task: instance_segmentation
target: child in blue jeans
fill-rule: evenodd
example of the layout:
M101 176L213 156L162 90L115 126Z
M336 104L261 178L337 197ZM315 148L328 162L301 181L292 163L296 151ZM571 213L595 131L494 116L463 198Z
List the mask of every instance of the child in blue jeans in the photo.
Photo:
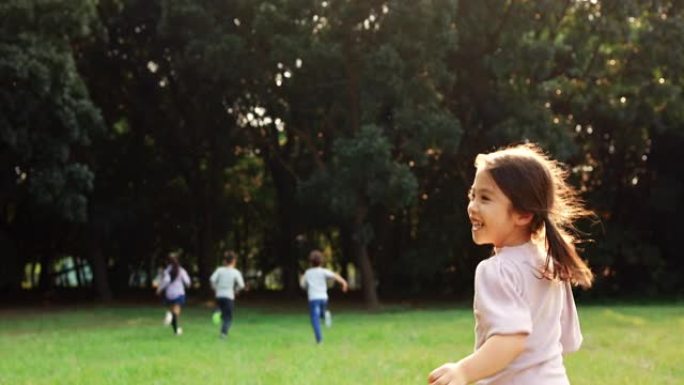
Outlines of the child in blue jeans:
M326 325L330 327L331 319L330 312L326 310L328 301L327 288L327 279L333 279L342 285L342 291L346 292L348 288L348 282L338 274L328 269L321 267L323 260L323 254L318 250L312 250L309 256L311 266L304 274L301 278L300 285L307 290L310 317L317 344L322 342L322 335L320 321L325 316Z

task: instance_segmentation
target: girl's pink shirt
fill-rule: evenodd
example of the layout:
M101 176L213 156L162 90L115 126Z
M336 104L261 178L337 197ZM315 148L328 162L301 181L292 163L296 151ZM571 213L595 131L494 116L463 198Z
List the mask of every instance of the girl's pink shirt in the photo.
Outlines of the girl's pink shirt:
M481 385L568 385L569 383L563 363L562 355L579 349L582 339L578 317L571 288L569 283L541 278L541 272L545 259L544 253L532 241L518 246L500 248L495 255L481 262L476 269L474 305L476 342L475 349L479 349L491 335L528 334L525 350L515 360L498 373L477 383Z

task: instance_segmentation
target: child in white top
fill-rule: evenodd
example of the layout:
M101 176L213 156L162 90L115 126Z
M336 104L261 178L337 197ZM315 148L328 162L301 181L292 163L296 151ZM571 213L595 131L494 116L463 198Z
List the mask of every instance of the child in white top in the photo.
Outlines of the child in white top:
M477 156L476 161L476 175L469 194L468 214L472 225L472 236L475 244L493 244L495 255L481 262L476 269L474 308L476 323L476 337L475 352L457 362L444 364L431 372L427 381L432 385L463 385L472 383L496 385L568 385L569 381L564 368L562 355L579 349L582 339L571 287L571 283L590 288L593 278L592 272L576 252L571 234L573 220L593 213L583 208L576 192L565 182L566 174L558 163L550 159L536 145L524 144Z
M328 297L327 292L327 279L333 279L342 285L342 291L346 292L348 288L347 281L339 275L326 268L321 267L323 260L323 254L318 250L312 250L309 256L309 260L312 267L306 270L305 274L301 277L300 282L301 287L307 290L310 318L317 344L322 342L322 334L320 324L321 318L325 318L326 324L330 327L331 315L327 308Z
M174 334L178 335L182 335L182 328L179 327L179 318L181 311L181 306L185 304L185 288L190 286L191 282L188 274L184 268L179 263L176 253L171 253L168 257L169 264L163 273L162 279L157 290L158 295L163 293L166 303L169 307L164 323L168 325L170 323L173 329Z
M230 251L225 251L223 259L223 266L216 269L210 278L210 282L215 292L216 300L221 313L222 324L220 334L220 338L226 338L232 322L234 309L235 294L245 287L243 277L240 271L235 268L237 258L234 252Z

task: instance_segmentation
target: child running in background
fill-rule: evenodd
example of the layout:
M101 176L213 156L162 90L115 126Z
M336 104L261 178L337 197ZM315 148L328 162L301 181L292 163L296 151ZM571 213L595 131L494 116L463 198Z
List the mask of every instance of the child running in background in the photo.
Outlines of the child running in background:
M327 308L328 297L327 292L327 279L333 279L342 285L342 291L346 292L348 288L348 283L344 278L328 269L321 267L323 260L323 254L318 250L312 250L309 256L310 268L306 270L300 281L300 285L307 290L310 318L314 332L316 341L319 345L322 341L321 319L324 318L327 326L330 327L331 323L331 315Z
M578 350L582 340L571 284L589 288L594 276L576 251L571 233L576 219L593 215L584 209L576 191L566 183L566 173L558 162L549 159L537 145L524 144L477 156L475 161L476 173L469 195L468 213L473 240L477 245L492 244L495 254L479 264L475 273L474 311L476 326L475 352L457 362L444 364L429 373L428 383L432 385L461 385L473 383L492 385L569 385L562 355Z
M183 331L179 326L179 318L181 311L181 306L185 304L185 288L190 286L191 281L189 276L185 269L181 266L178 260L178 256L174 253L170 253L168 257L169 266L164 270L162 278L157 290L157 294L163 294L166 303L169 307L164 322L166 325L171 324L175 335L181 335Z
M235 296L241 289L245 288L243 277L240 271L235 268L236 262L236 254L232 251L225 251L223 258L223 266L216 269L210 277L210 282L215 292L216 301L221 313L221 318L222 322L220 332L220 338L226 338L232 322L233 316Z

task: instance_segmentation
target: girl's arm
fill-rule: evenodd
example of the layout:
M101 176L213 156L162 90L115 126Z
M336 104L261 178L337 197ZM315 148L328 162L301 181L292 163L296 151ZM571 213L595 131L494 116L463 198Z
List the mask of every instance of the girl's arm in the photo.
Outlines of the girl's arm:
M189 287L191 283L190 277L185 269L182 269L181 277L183 282L186 287Z
M447 363L432 371L428 378L428 384L433 385L465 385L493 375L497 373L506 367L524 351L528 334L514 334L512 335L495 335L486 340L484 344L475 352L456 363Z
M163 271L162 276L156 291L157 295L160 295L165 288L169 285L170 281L170 277L168 273L164 272Z

